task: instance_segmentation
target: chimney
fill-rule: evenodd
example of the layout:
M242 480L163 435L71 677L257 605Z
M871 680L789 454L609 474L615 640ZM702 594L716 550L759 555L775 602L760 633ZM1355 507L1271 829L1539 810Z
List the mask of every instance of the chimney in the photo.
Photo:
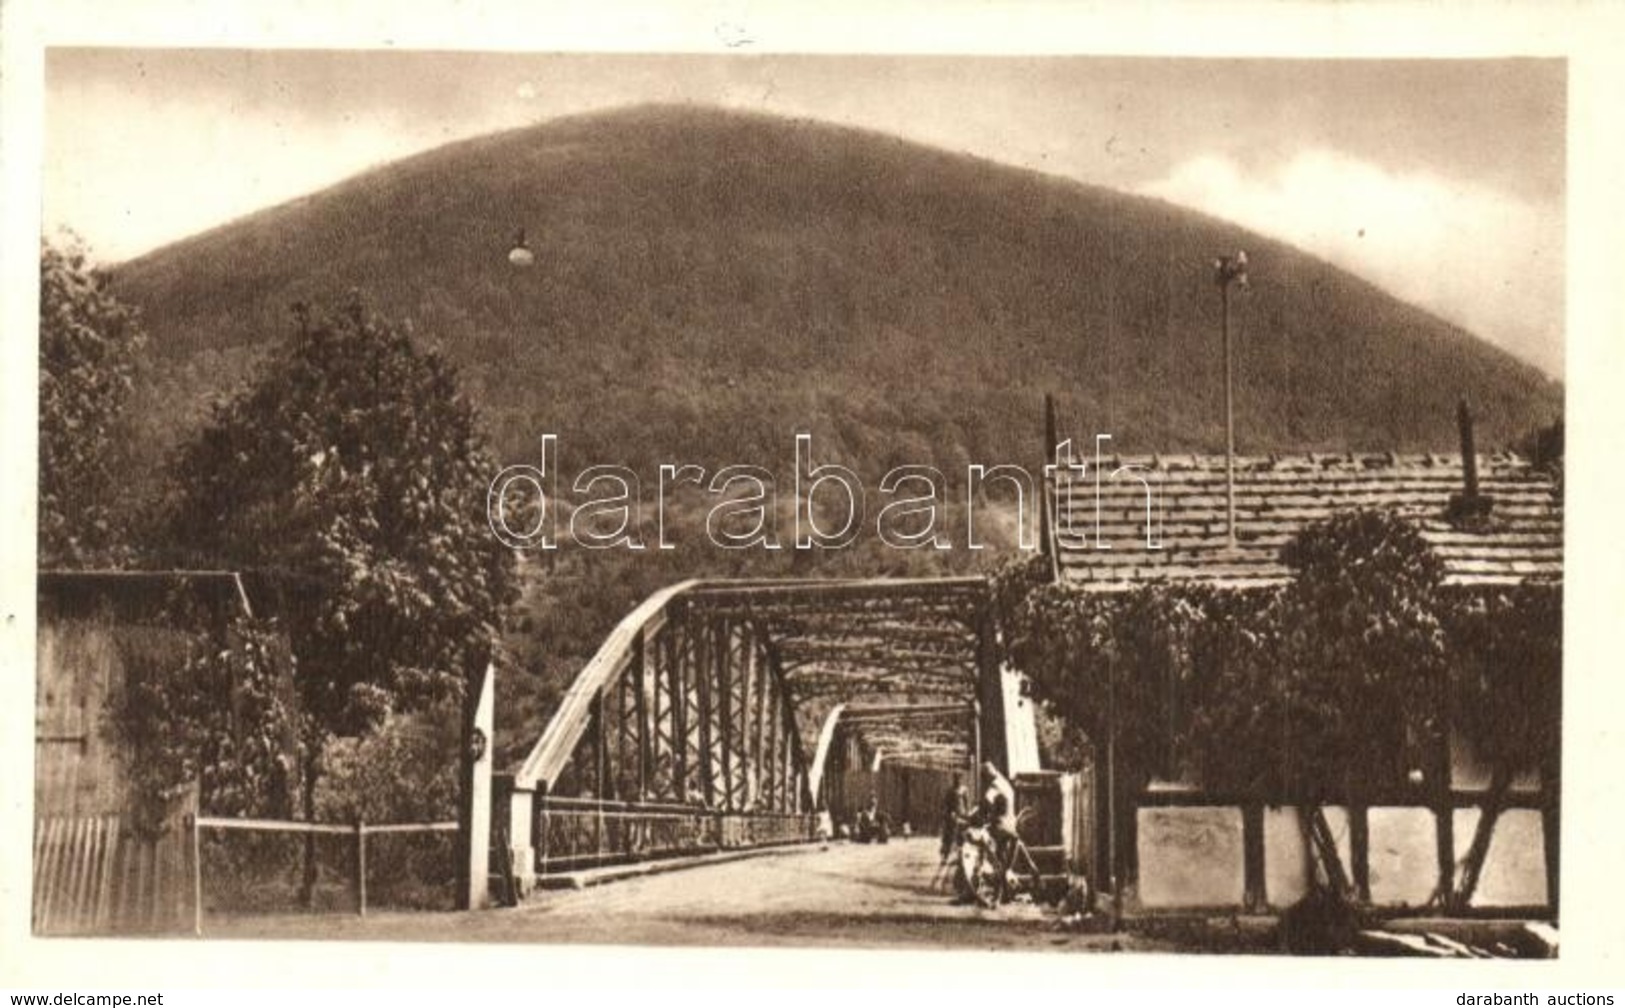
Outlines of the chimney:
M1479 496L1473 417L1465 398L1458 401L1457 415L1465 484L1464 497L1468 500L1476 500Z
M1461 450L1464 483L1463 492L1452 496L1448 510L1449 517L1460 525L1486 519L1494 502L1488 497L1480 494L1477 464L1473 416L1465 398L1458 401L1457 416Z
M1045 446L1044 462L1047 464L1055 461L1055 454L1058 443L1058 427L1054 400L1052 394L1046 393L1044 398Z

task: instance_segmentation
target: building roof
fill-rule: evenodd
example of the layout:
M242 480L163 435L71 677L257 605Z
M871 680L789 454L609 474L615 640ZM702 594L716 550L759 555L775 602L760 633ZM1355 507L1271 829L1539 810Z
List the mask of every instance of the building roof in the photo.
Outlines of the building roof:
M271 569L47 569L37 571L37 597L42 605L71 609L86 605L111 605L125 618L171 618L173 604L181 600L206 606L218 616L241 615L251 617L280 616L298 602L310 579Z
M1239 588L1279 585L1292 577L1280 558L1281 548L1304 526L1350 508L1380 508L1412 519L1445 566L1447 584L1478 585L1562 580L1562 496L1555 479L1515 455L1478 455L1479 494L1493 501L1487 517L1466 522L1451 519L1451 500L1465 490L1461 456L1380 454L1237 458L1235 464L1236 545L1226 537L1226 468L1224 456L1109 457L1099 469L1091 462L1084 471L1060 469L1051 482L1054 550L1060 579L1094 590L1121 590L1152 581L1194 582ZM1147 549L1147 499L1150 498L1150 536L1157 549Z
M194 604L201 604L220 615L236 612L252 615L253 609L243 575L235 571L197 570L44 569L37 572L37 595L43 610L64 611L89 605L110 604L125 618L170 618L169 606L177 595Z

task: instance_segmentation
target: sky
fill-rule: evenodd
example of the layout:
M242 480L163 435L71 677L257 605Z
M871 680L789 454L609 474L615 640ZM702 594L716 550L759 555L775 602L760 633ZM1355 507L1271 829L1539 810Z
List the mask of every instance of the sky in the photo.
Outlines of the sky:
M361 171L453 140L581 112L648 102L686 102L809 117L856 126L1187 206L1296 245L1446 318L1559 378L1564 366L1566 66L1562 60L1224 60L1171 58L547 54L262 50L54 49L47 52L43 203L47 232L69 227L105 262L118 262L256 210L314 191Z

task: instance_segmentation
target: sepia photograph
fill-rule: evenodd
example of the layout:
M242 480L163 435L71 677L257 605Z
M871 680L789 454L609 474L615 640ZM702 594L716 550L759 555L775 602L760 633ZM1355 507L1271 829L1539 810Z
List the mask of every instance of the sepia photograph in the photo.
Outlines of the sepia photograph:
M435 943L1449 959L1560 959L1561 904L1589 882L1564 871L1564 579L1571 62L1561 57L1347 58L760 51L746 21L716 25L723 52L50 45L42 54L30 932L35 939Z

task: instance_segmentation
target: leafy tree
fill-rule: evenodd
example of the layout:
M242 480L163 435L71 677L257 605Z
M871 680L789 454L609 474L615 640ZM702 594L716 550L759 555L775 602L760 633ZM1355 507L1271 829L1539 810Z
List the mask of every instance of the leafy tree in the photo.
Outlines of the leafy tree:
M1563 493L1565 470L1565 428L1564 419L1560 417L1550 424L1540 427L1529 433L1518 442L1518 450L1527 457L1535 468L1545 471L1554 481L1559 495Z
M85 250L74 241L60 247L48 241L42 243L40 275L39 390L39 565L44 566L87 566L113 563L122 558L120 509L113 475L119 427L144 337L135 312L112 295L106 274L88 264Z
M1295 763L1283 775L1309 790L1329 789L1344 795L1364 781L1395 782L1420 768L1433 784L1447 785L1448 764L1441 764L1447 647L1441 612L1442 564L1413 526L1401 518L1381 509L1345 512L1304 529L1282 552L1297 576L1284 592L1276 623L1282 631L1283 700L1287 707L1288 740L1280 752ZM1315 780L1302 780L1304 769L1313 769Z
M1563 594L1561 584L1526 584L1457 593L1445 617L1455 663L1451 694L1451 721L1489 766L1490 776L1479 819L1451 899L1458 908L1470 903L1486 858L1493 831L1519 771L1538 767L1543 776L1542 786L1555 789L1560 743L1558 727L1561 707Z
M1392 788L1416 772L1442 785L1446 767L1442 764L1447 637L1442 618L1441 566L1419 534L1405 520L1380 510L1346 511L1304 529L1282 551L1296 578L1281 589L1264 593L1212 593L1200 603L1189 650L1199 697L1192 732L1206 781L1229 791L1264 796L1293 796L1312 805Z
M356 307L322 318L298 308L298 328L270 357L248 389L216 407L202 434L181 452L175 469L179 491L168 529L177 554L194 562L271 572L286 589L301 705L311 718L310 753L319 754L326 734L363 735L393 712L409 712L461 696L466 676L490 659L514 591L511 553L490 533L485 514L487 485L496 471L478 431L473 410L457 389L452 367L436 352L417 349L408 333ZM304 768L305 814L313 812L318 763L313 757Z
M456 807L460 786L459 763L447 755L456 752L461 739L463 712L461 705L449 701L409 715L392 714L368 736L335 740L324 755L324 771L316 792L317 819L329 822L424 822L448 819ZM446 909L455 876L454 838L450 833L384 835L368 841L369 899L386 906Z
M443 757L461 741L461 708L454 704L438 704L409 715L392 714L368 736L336 740L325 757L325 771L316 800L323 820L349 822L361 818L371 822L406 821L429 821L444 818L457 799L459 785L458 764Z

